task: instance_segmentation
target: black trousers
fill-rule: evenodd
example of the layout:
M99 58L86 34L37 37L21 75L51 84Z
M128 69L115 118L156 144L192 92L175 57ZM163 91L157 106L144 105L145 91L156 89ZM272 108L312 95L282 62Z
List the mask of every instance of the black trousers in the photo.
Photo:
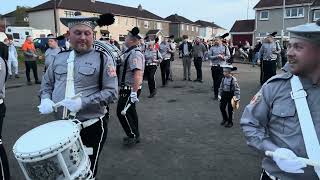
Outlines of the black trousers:
M196 57L198 58L194 58L194 65L196 70L197 76L197 80L202 80L202 58L200 57Z
M166 85L169 79L170 71L170 60L163 60L160 64L161 73L162 81L162 85Z
M234 92L224 92L226 91L222 92L220 103L220 110L222 114L224 122L225 121L232 122L233 116L233 108L231 103L232 97L233 99ZM228 115L226 111L226 110L226 106L228 109Z
M3 122L6 112L6 107L4 103L0 105L0 169L0 179L9 180L10 178L10 173L8 161L6 152L4 147L2 143L2 130Z
M150 93L150 94L154 92L155 92L156 89L155 74L157 70L157 66L155 65L149 65L151 66L146 66L144 73L146 77L146 78L148 81L148 85Z
M127 136L131 138L138 137L140 136L138 122L138 116L136 110L136 105L134 104L133 103L127 111L125 116L122 115L121 112L131 101L130 96L131 90L127 90L121 89L120 88L119 97L117 108L117 115L120 122ZM141 90L137 91L138 97L140 96Z
M269 79L273 76L276 75L277 62L275 61L268 61L264 60L263 62L262 60L261 69L262 71L261 76L262 76L261 80L261 84L263 84Z
M94 177L96 177L97 172L98 168L98 164L99 156L102 150L105 143L107 137L109 116L107 114L105 117L101 119L97 122L81 130L80 134L83 144L87 147L93 148L93 155L89 156L91 163L91 168L90 168L93 173Z
M40 80L38 78L37 70L37 66L36 61L25 61L26 73L27 81L29 82L31 81L30 76L30 72L32 68L32 70L34 75L35 81L36 81Z
M221 82L223 77L223 68L222 68L219 66L212 66L211 68L213 83L214 91L214 95L217 96L218 96L218 91L220 87Z
M260 177L260 180L272 180L264 170L263 170ZM277 177L276 180L279 180Z

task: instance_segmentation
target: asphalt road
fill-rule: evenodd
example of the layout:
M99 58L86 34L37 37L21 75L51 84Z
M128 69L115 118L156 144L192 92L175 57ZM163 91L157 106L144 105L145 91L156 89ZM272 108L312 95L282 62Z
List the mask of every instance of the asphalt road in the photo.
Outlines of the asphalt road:
M229 129L219 126L222 119L218 102L213 100L211 73L208 63L203 64L204 83L182 81L182 67L180 59L174 62L174 81L165 88L158 88L158 95L152 99L146 98L149 94L146 82L137 108L141 132L142 142L133 148L127 148L122 145L122 139L124 133L116 116L114 104L111 109L108 138L101 155L98 178L102 180L225 180L239 179L244 180L255 180L259 178L260 166L260 159L257 153L247 147L243 134L239 126L239 122L244 106L249 103L251 98L259 90L259 71L258 67L253 68L249 65L237 64L239 70L237 76L241 89L241 109L235 112L234 127ZM7 116L4 123L3 132L3 141L8 153L13 180L22 180L24 177L12 152L12 148L16 140L27 131L44 123L54 120L52 116L40 116L36 108L39 103L38 95L39 85L26 86L24 77L17 80L9 80L8 85L23 83L22 87L8 89L6 101L7 107ZM160 87L160 69L157 71L157 82ZM195 79L195 70L192 66L192 79Z

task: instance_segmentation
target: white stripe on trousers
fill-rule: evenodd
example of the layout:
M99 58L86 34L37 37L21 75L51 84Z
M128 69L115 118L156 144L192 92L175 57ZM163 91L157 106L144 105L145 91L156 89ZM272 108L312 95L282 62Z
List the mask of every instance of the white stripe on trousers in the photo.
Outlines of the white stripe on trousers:
M4 166L3 168L2 158L0 158L0 162L2 175L2 179L5 180L5 179L4 168L3 170ZM2 145L2 141L0 138L0 145Z
M135 135L131 127L126 115L124 116L126 120L130 130L131 134L135 137L136 137L136 133ZM125 105L125 108L127 106L130 100L130 94ZM132 108L131 106L129 109Z
M101 127L102 131L100 140L97 151L94 164L93 168L93 172L91 173L95 174L94 173L98 159L100 150L101 143L104 135L103 118L102 120L102 118L100 119L101 123Z

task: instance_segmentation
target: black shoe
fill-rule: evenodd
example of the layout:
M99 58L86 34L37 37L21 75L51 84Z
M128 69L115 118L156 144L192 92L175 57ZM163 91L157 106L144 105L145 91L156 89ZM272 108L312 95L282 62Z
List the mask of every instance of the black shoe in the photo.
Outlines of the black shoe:
M126 137L124 138L123 139L123 144L127 146L130 146L135 144L140 143L140 138L139 137L135 138L130 137Z
M219 124L222 126L224 126L227 122L228 121L224 120Z
M233 126L233 122L229 122L224 126L227 128L231 128Z
M32 83L33 82L29 81L28 80L27 85L31 86L29 85L32 85Z
M188 79L184 78L183 81L186 81Z
M17 75L16 73L15 78L20 78L18 74Z
M41 81L35 81L35 84L41 84Z
M148 97L148 98L152 98L156 95L156 91L152 92Z

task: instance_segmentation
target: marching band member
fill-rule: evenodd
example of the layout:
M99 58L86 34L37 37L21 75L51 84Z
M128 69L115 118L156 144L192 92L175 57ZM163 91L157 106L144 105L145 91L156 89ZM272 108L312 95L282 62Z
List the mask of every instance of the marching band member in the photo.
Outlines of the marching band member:
M149 43L146 50L144 54L145 56L146 65L144 74L146 75L148 82L149 89L150 93L149 98L153 98L156 94L157 92L156 87L155 76L157 69L157 67L161 61L162 57L159 51L154 48L154 44L153 42L149 42Z
M6 61L0 57L0 169L0 178L4 180L9 180L10 178L10 174L8 161L5 149L4 148L2 142L2 131L3 121L5 117L6 111L6 107L4 102L5 94L5 83L8 77L8 70Z
M40 114L48 114L53 112L55 103L61 102L61 104L71 112L77 112L76 119L82 122L83 128L80 133L81 138L84 145L93 149L93 154L89 156L91 163L91 171L94 173L92 179L95 179L97 172L99 155L105 143L107 135L107 131L108 115L106 115L106 106L116 100L118 95L118 85L115 65L111 57L107 56L103 53L93 49L94 33L93 29L97 26L109 25L114 22L114 17L110 14L101 15L100 18L96 17L85 17L77 12L75 17L67 18L60 18L61 22L69 28L70 36L70 43L74 50L65 51L58 54L50 64L43 78L40 91L41 99L41 103L39 107ZM81 97L71 98L65 96L65 92L70 89L74 91L69 94L77 94L82 93ZM68 85L69 79L67 79L70 65L74 72L71 75L74 81ZM57 119L62 119L63 108L59 108L55 115ZM73 67L69 64L74 64Z
M225 127L229 128L233 126L233 108L231 102L234 97L236 102L240 100L240 88L237 79L230 73L233 71L237 70L237 68L232 66L233 65L222 65L224 77L223 78L219 89L219 93L218 98L220 101L220 108L223 118L223 122L222 120L221 125L225 125ZM226 108L227 106L228 108L228 113L227 115Z
M139 44L141 37L138 27L134 27L128 34L125 41L126 47L129 48L125 51L124 58L125 60L120 83L121 87L119 94L119 99L117 109L117 115L122 126L127 136L128 137L123 138L123 144L128 146L133 145L140 142L140 136L138 124L138 116L136 110L136 105L139 101L138 98L141 92L141 87L143 78L143 74L145 66L145 60L144 56L141 51ZM130 107L124 116L121 112L124 108L130 104Z
M320 131L320 113L319 115L320 102L320 19L315 23L306 24L295 27L287 28L290 33L290 38L287 55L288 57L288 72L280 74L271 78L264 84L259 92L255 95L250 104L246 107L241 120L241 125L246 136L248 145L272 157L264 157L262 164L263 171L261 177L262 180L278 179L285 180L312 180L319 179L320 175L320 169L319 165L320 159L320 147L319 143ZM317 167L307 166L307 161L300 158L306 158L318 163Z

